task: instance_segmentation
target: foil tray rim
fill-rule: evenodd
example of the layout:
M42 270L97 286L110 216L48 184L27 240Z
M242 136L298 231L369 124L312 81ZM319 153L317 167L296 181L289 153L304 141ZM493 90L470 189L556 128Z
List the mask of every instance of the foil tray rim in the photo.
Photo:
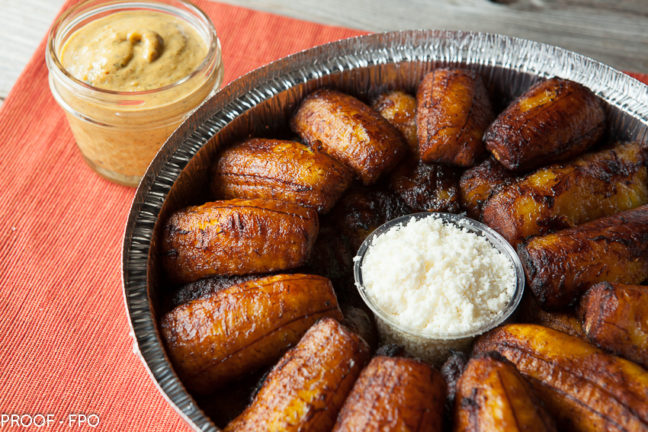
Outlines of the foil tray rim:
M437 62L453 64L477 64L531 74L540 77L561 76L584 84L609 103L648 126L648 86L626 74L593 59L555 46L499 34L440 30L407 30L371 34L344 39L301 51L253 70L233 81L214 95L185 121L167 141L149 167L135 194L128 217L122 245L122 282L124 302L134 342L134 350L163 396L193 429L199 431L220 431L199 408L173 371L158 335L147 291L147 268L154 226L163 203L174 182L194 154L234 118L254 106L298 84L327 75L358 68L398 62Z

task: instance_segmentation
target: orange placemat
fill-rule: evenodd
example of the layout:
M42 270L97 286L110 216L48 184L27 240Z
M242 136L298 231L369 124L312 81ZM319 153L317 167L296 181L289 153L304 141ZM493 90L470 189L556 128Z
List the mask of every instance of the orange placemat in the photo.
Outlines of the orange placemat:
M18 430L2 423L2 414L31 414L34 421L43 422L36 414L51 415L51 425L38 430L69 430L69 414L97 414L100 424L95 429L85 426L84 430L125 431L160 431L189 430L188 426L158 392L133 349L123 302L120 274L120 254L124 228L134 189L114 185L94 174L82 159L61 110L50 95L42 43L12 90L0 113L0 430ZM315 24L207 1L197 3L212 18L221 40L227 82L259 66L297 51L331 41L360 34L358 31Z
M34 421L51 420L51 424L38 430L70 430L70 420L78 423L81 415L100 426L84 430L127 431L158 431L190 430L161 396L133 351L122 299L120 276L120 254L123 231L134 190L107 182L93 173L83 161L61 112L49 93L42 43L0 110L0 424L4 415L29 414ZM222 42L227 82L258 66L305 48L362 33L358 31L304 22L202 0L197 2L213 20ZM0 425L1 430L18 430L6 425ZM648 82L648 76L635 76Z

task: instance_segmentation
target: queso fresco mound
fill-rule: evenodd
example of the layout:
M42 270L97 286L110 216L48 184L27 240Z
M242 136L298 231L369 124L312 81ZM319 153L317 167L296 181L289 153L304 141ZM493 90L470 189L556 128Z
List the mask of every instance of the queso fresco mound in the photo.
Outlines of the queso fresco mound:
M513 296L516 286L515 270L509 259L496 249L483 237L437 218L428 217L417 220L412 220L393 227L373 239L361 264L365 292L377 307L402 328L423 336L445 336L470 332L492 322L503 312Z

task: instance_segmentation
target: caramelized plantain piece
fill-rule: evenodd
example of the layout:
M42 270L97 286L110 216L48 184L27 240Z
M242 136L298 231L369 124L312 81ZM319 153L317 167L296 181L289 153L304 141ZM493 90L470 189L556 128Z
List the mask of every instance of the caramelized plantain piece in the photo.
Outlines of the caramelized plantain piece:
M296 343L313 323L322 317L343 318L331 282L324 277L304 274L283 274L259 278L231 286L177 307L163 317L161 321L162 333L175 369L189 389L201 394L209 393L225 383L252 372L275 361L290 347Z
M379 113L391 124L402 133L413 155L418 153L418 142L416 124L416 98L402 91L390 91L380 95L373 101L372 106Z
M560 429L580 432L591 431L648 431L648 372L632 362L607 354L588 343L564 333L533 324L512 324L497 328L479 339L473 351L478 353L497 351L513 363L516 367L529 381L549 412L554 416Z
M518 247L518 253L523 264L527 280L527 285L535 295L543 308L552 309L562 308L571 304L594 283L605 281L637 284L648 278L648 204L644 206L615 215L599 219L577 227L542 236L534 237Z
M428 164L411 160L400 165L391 175L389 181L389 188L405 203L414 211L428 211L457 213L460 209L459 199L458 174L456 170L450 167L438 164Z
M583 339L585 338L585 334L584 334L581 321L578 317L571 313L565 312L556 312L546 311L538 307L535 323L560 331L569 335Z
M364 240L373 230L387 221L412 212L407 205L391 192L363 187L351 188L342 198L332 211L330 217L341 233L348 241L352 251L357 251Z
M495 120L484 134L484 140L486 147L500 163L510 170L528 170L551 163L567 160L587 150L601 138L605 130L605 115L601 101L586 87L573 81L557 78L552 78L536 84L509 105Z
M238 275L279 271L298 267L306 262L318 232L318 219L316 211L293 203L262 199L234 199L207 203L200 206L189 207L172 214L164 228L161 251L165 268L172 281L184 283L215 275Z
M489 198L492 192L503 185L509 184L516 178L515 174L505 168L493 158L488 158L481 163L464 171L460 178L459 183L462 204L472 218L477 219L481 219L481 212L483 203Z
M346 401L339 415L333 431L337 432L348 431L386 431L384 430L431 432L442 430L442 420L445 391L445 384L440 374L429 366L417 360L407 358L377 356L373 358L369 364L361 373Z
M446 383L447 388L446 407L447 417L451 417L453 411L458 382L465 368L468 361L464 352L460 351L451 351L449 356L442 365L440 371Z
M217 276L199 280L182 286L169 299L170 308L174 308L180 305L211 294L231 286L259 278L259 275L246 275L242 276Z
M542 168L520 180L503 188L494 194L483 206L482 215L484 222L500 233L511 243L515 245L528 236L547 233L556 230L575 226L591 220L613 214L648 203L648 148L638 143L619 143L612 148L583 156L569 163Z
M369 359L369 348L363 340L333 319L327 318L321 320L310 328L296 346L285 354L268 375L263 385L250 405L225 428L225 432L240 431L330 431L335 422L338 412L361 370Z
M408 150L399 131L378 113L354 97L334 90L322 89L310 94L304 99L291 121L291 129L314 148L322 150L352 169L360 178L365 185L373 184L383 173L393 169Z
M581 319L572 310L555 312L543 310L532 293L527 292L524 296L517 312L517 322L537 324L586 340L586 336L583 330Z
M581 299L580 310L583 317L583 328L589 339L598 346L642 365L648 368L648 286L631 285L603 282L592 286Z
M538 431L556 431L555 425L548 415L530 386L510 362L496 353L487 353L471 359L458 382L455 406L455 418L454 431Z
M292 202L315 208L322 213L326 213L349 185L352 178L351 172L344 166L324 153L316 151L298 142L282 140L253 138L227 149L222 153L213 168L212 179L212 190L218 198L268 198Z
M417 102L416 121L420 159L425 162L437 162L464 167L475 165L485 152L481 136L492 121L494 116L487 92L479 74L471 70L439 68L427 74L420 83L417 93Z
M343 324L355 333L361 336L368 344L372 350L378 345L378 341L379 339L377 329L373 320L369 313L360 307L356 307L346 304L342 309L344 317Z

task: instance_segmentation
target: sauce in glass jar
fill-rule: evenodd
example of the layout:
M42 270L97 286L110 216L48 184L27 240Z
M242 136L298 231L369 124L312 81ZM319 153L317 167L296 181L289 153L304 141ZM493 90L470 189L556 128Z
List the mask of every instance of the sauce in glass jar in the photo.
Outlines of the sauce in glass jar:
M160 147L183 120L207 98L222 82L223 70L219 43L210 20L196 7L181 0L156 0L137 4L127 1L112 2L91 0L72 9L59 18L50 35L46 57L50 73L50 87L55 98L64 110L77 143L85 159L93 169L110 180L132 186L136 185Z

